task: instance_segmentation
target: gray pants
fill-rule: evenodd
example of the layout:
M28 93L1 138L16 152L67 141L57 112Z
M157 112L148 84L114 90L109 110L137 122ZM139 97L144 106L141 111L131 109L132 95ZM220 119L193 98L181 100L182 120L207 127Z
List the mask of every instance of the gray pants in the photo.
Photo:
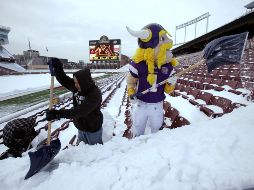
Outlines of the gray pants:
M82 131L78 130L78 137L79 141L83 141L86 144L92 145L97 144L103 144L102 139L103 128L101 128L101 129L95 132L90 132Z

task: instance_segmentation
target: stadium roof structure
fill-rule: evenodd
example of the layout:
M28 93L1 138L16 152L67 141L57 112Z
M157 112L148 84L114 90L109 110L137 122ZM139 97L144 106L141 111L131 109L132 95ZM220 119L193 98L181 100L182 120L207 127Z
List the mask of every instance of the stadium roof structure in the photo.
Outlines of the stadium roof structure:
M254 1L244 6L245 8L249 9L253 9L254 7Z
M251 12L247 14L236 19L231 22L224 25L197 38L194 39L184 44L173 49L172 51L175 56L179 56L185 54L194 53L203 50L206 44L213 40L222 36L231 35L240 33L248 31L249 33L249 38L253 36L254 36L254 12Z
M19 72L23 72L27 70L25 69L21 66L16 63L2 62L0 62L0 67L1 67L14 71Z
M7 58L14 59L13 55L9 52L2 46L0 46L0 58Z

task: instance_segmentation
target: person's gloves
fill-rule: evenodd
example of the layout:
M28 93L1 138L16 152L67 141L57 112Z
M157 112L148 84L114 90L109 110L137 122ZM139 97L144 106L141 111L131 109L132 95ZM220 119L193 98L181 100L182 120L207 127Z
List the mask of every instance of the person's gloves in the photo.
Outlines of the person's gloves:
M59 120L62 116L62 111L60 110L48 110L46 113L46 120L49 121L57 119Z
M62 69L63 67L63 65L61 61L57 58L51 58L48 62L47 64L55 69Z
M129 88L127 92L129 97L130 102L133 104L135 104L137 100L137 98L134 94L136 93L135 89L131 87L132 88Z
M168 77L167 81L169 84L174 85L176 84L179 77L173 76L169 78Z
M128 88L127 92L129 97L135 94L136 92L134 88L133 87L129 87L131 88Z

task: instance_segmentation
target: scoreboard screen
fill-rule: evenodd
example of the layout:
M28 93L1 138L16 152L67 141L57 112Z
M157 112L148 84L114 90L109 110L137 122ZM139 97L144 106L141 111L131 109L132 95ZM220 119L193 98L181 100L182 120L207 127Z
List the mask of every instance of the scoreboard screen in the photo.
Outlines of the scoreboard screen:
M116 39L108 40L109 39L105 36L102 36L100 40L90 40L89 43L90 57L90 61L106 61L104 60L111 61L119 61L120 57L120 49L121 43L120 39Z

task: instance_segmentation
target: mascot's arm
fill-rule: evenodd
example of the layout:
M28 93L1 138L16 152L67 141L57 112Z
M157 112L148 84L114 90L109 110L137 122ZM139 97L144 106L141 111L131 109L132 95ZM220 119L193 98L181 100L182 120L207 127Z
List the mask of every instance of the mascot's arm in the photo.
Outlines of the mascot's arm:
M138 78L133 77L130 73L128 73L127 78L127 90L128 96L130 96L136 93L136 86Z
M171 85L168 83L166 83L164 88L164 92L168 94L170 94L174 91L175 87L175 85ZM174 58L173 57L170 61L170 62L173 67L176 67L178 65L178 61Z
M166 83L164 88L164 92L168 94L170 94L174 91L175 87L175 85L171 85L168 83Z

